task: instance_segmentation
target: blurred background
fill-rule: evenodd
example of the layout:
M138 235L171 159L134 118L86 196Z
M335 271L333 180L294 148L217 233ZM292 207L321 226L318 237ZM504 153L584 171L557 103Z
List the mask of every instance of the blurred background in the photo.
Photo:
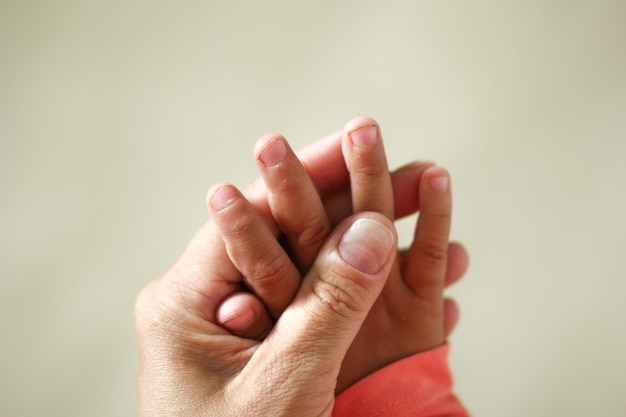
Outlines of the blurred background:
M4 1L0 3L1 380L0 411L3 416L119 416L135 414L138 360L133 325L133 302L140 289L169 268L207 217L203 197L212 184L226 180L243 187L256 176L251 150L257 138L268 131L282 132L296 149L340 128L353 116L368 115L380 122L392 168L415 159L431 159L451 170L455 200L453 238L464 242L472 255L467 277L449 291L461 306L461 321L452 338L456 391L475 416L626 416L626 304L626 1L386 2L84 1ZM415 218L398 223L403 241L408 241Z

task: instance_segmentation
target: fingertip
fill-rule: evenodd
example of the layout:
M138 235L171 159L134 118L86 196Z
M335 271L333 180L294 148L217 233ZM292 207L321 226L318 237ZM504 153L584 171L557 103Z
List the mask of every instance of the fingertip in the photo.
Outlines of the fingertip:
M448 246L447 268L446 270L445 285L450 286L459 280L467 271L469 264L469 256L467 251L461 243L455 242L451 242Z
M463 256L466 260L466 262L469 262L469 256L467 251L464 245L460 242L455 241L451 241L449 244L451 250L452 250Z
M450 182L450 176L447 170L438 166L434 166L429 168L425 171L423 175L425 180L429 186L430 190L441 193L449 190Z
M460 315L460 311L458 306L454 300L447 297L444 301L444 332L445 338L448 338L458 322Z
M290 151L289 145L283 135L271 134L266 136L266 138L259 148L255 150L256 159L266 167L269 167L280 164L285 158Z
M263 135L257 140L253 149L253 153L256 160L260 159L259 157L264 149L273 141L280 139L285 140L284 136L279 133L271 132L272 133L267 133Z
M219 211L228 207L240 194L236 187L228 183L218 183L209 190L206 197L206 204L209 211Z
M377 122L372 118L365 116L357 116L349 121L344 127L344 132L350 132L366 126L374 126L378 129L379 127Z
M378 144L381 140L380 130L378 124L373 119L366 117L357 117L347 123L344 129L353 146L364 148Z

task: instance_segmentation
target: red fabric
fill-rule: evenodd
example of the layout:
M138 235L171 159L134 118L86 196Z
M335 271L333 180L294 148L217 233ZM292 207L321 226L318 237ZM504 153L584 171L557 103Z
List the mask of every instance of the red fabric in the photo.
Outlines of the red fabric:
M366 377L343 392L336 399L332 417L441 417L445 416L468 417L469 415L460 402L452 393L452 379L447 362L449 346L446 344L439 347L398 361Z

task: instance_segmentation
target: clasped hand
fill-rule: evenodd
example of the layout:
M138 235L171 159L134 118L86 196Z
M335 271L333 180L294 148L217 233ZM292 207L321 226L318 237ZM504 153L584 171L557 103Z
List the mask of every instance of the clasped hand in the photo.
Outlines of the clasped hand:
M410 164L389 173L379 127L372 119L356 118L342 130L304 149L297 158L282 135L270 134L259 139L254 154L262 177L242 193L230 184L218 184L210 190L206 204L212 218L200 229L179 261L164 276L146 286L136 302L136 324L141 356L139 383L140 416L331 416L335 395L367 375L398 359L441 345L459 316L454 302L443 299L443 287L459 279L466 269L467 256L461 245L448 243L451 213L451 196L448 172L428 162ZM392 220L420 211L412 245L406 249L397 251L397 238Z

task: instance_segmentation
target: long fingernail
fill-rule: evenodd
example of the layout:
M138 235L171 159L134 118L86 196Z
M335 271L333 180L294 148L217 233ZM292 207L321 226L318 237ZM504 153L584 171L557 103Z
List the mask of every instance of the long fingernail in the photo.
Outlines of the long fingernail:
M217 190L213 195L210 200L211 207L215 210L218 211L222 210L227 207L236 199L238 195L236 191L233 186L227 185Z
M266 166L270 166L275 165L281 162L284 158L287 153L287 147L285 143L281 138L277 138L266 145L259 157Z
M354 130L349 133L351 139L356 146L370 146L376 144L378 141L378 130L375 126L371 125L367 125Z
M368 219L359 219L353 223L351 227L345 232L339 245L338 249L341 256L345 261L356 269L368 274L373 274L379 271L386 262L392 250L395 246L394 235L386 226L374 220Z

